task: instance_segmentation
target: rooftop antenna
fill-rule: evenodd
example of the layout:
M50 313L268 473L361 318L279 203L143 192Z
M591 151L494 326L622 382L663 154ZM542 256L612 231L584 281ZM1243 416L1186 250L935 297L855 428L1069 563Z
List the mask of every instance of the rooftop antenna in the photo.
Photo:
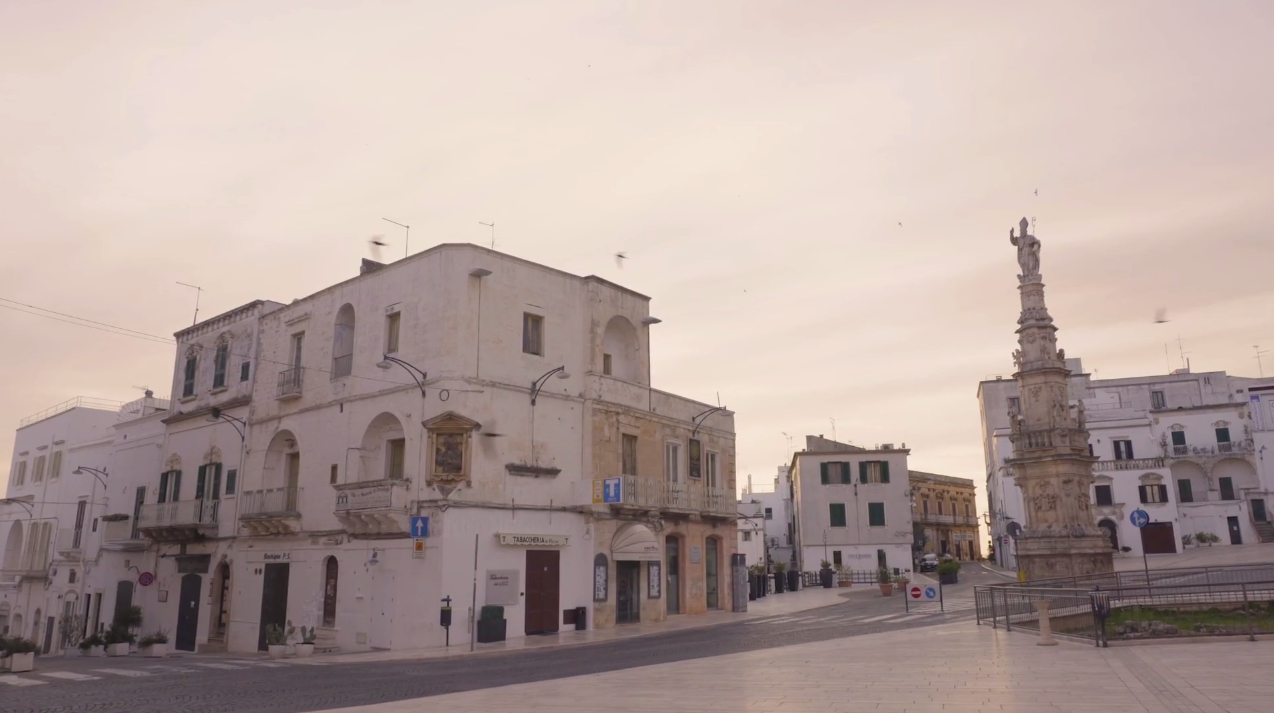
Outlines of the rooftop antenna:
M1172 370L1170 361L1169 348L1169 344L1166 342L1164 346L1165 350L1165 361L1167 368L1167 373L1170 374Z
M175 283L179 285L195 289L197 292L194 314L194 318L192 321L192 325L197 324L197 320L199 308L199 305L202 288L198 286L180 282Z
M793 437L786 432L780 432L786 438L787 446L787 454L784 462L790 462L792 454L792 443Z
M1269 350L1261 350L1259 345L1254 345L1255 354L1255 358L1258 362L1258 372L1261 378L1263 378L1263 369L1262 356L1269 353Z
M836 419L829 417L829 420L831 424L833 432L833 439L831 440L838 442L838 439L836 433Z
M1184 356L1188 353L1183 351L1183 343L1181 338L1179 334L1178 339L1179 357L1181 361L1182 367L1188 369L1190 365Z
M406 229L404 257L407 257L409 250L409 236L410 226L387 218L381 218L385 221L397 225Z
M487 223L480 221L479 220L478 224L489 227L491 230L491 249L494 250L495 244L494 230L495 226L495 222Z

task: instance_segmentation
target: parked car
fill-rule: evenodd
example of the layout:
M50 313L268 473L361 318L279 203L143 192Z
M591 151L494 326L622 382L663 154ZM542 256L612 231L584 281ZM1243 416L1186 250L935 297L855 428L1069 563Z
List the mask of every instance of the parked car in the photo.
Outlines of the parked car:
M932 572L936 572L939 562L937 554L925 554L921 559L918 569L920 573Z

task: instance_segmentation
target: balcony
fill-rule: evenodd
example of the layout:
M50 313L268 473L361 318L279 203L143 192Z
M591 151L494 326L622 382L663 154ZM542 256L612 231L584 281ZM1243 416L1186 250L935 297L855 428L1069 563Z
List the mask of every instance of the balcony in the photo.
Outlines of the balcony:
M1165 458L1141 458L1135 459L1101 460L1096 463L1094 467L1095 471L1140 471L1160 469L1165 468Z
M220 501L190 500L174 502L147 504L141 506L137 523L139 533L156 542L179 542L201 539L216 532L218 523L218 513Z
M81 561L87 533L83 530L77 530L73 528L63 528L58 530L56 540L56 551L61 559L71 561Z
M734 519L737 515L736 493L724 488L710 488L699 483L691 482L671 483L661 479L628 476L622 479L621 503L611 503L615 506L666 512L693 513L707 516Z
M335 495L334 514L353 538L381 538L404 537L409 535L409 509L411 497L408 481L399 479L387 479L334 485Z
M915 522L922 524L966 526L974 526L978 525L978 519L974 516L957 515L947 514L919 514L915 515Z
M1251 438L1243 441L1225 442L1209 445L1201 446L1182 444L1174 444L1167 446L1169 458L1222 458L1235 455L1248 456L1254 454L1254 444Z
M109 550L131 551L147 549L148 543L135 528L134 524L130 519L124 520L104 521L102 533L102 547Z
M253 535L289 534L299 532L301 525L301 517L299 505L303 488L282 487L278 488L242 492L239 498L240 513L239 518L241 524Z
M280 400L290 400L298 398L302 395L303 376L304 372L303 368L299 367L296 367L280 372L278 376L278 383L277 398Z

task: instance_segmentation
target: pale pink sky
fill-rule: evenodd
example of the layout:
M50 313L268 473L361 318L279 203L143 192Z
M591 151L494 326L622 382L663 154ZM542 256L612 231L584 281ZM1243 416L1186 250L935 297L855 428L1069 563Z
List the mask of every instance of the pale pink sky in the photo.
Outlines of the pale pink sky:
M385 233L397 255L402 237L382 216L411 224L415 250L441 241L485 241L480 221L497 222L497 249L579 274L598 274L654 297L654 377L658 387L738 411L738 475L766 481L787 454L782 434L836 433L859 444L906 441L916 468L984 480L975 392L978 379L1009 371L1017 308L1014 253L1006 234L1022 215L1037 217L1050 305L1066 350L1106 377L1165 372L1164 343L1181 335L1194 367L1255 376L1254 343L1274 347L1274 215L1274 4L1267 2L651 2L39 2L10 0L0 5L0 236L0 296L146 332L168 334L190 323L192 295L175 280L204 286L204 317L259 297L287 301L354 275L370 234ZM131 400L134 384L168 389L172 349L0 309L0 425L12 429L20 418L78 394ZM0 438L0 473L8 469L11 437ZM621 272L610 256L619 249L631 257ZM1150 323L1161 305L1173 322Z

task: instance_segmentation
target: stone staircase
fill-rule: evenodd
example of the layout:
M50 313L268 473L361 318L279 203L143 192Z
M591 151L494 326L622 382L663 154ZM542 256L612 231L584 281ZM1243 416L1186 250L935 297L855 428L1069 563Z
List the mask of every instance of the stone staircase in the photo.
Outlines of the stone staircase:
M1253 525L1262 543L1274 543L1274 523L1266 522L1254 522Z

